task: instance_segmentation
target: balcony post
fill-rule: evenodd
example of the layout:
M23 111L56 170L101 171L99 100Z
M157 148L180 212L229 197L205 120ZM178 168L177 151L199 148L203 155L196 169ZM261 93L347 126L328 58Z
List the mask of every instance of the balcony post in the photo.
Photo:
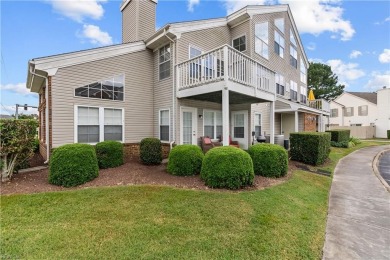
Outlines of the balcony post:
M299 126L298 128L299 120L298 121L299 117L298 111L295 111L295 118L294 116L295 122L294 127L294 131L297 132L299 131Z
M223 130L223 146L229 146L229 131L230 133L229 126L229 91L227 87L228 86L225 86L222 91L222 110Z
M179 77L181 77L180 73L179 66L176 66L176 90L178 91L180 88L180 84L181 78Z
M229 77L228 72L229 74L228 69L229 66L228 65L229 60L228 62L228 46L224 46L223 49L224 65L224 76L225 86L226 86L228 79L228 75Z
M274 144L275 128L275 101L272 101L270 104L270 143L273 144Z

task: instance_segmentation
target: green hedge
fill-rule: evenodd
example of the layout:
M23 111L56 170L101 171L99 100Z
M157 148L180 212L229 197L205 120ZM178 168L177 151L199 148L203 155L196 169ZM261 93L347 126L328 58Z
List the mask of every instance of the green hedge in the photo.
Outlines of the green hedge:
M95 148L99 167L101 169L117 167L123 164L123 147L122 143L115 141L104 141L104 142L97 143Z
M253 161L254 171L255 174L267 177L280 177L286 175L288 168L288 153L284 148L279 145L275 144L257 144L250 147L248 151Z
M162 160L162 149L161 142L159 139L155 138L145 138L141 140L140 147L140 158L141 162L147 165L156 165L161 164Z
M64 145L53 150L49 165L49 183L66 187L76 186L92 180L99 175L99 169L95 149L93 146L86 144L67 144L69 145Z
M329 130L325 132L329 132L331 135L331 141L336 142L349 142L350 136L350 130L340 129L337 129L333 130Z
M387 139L390 139L390 130L387 130Z
M304 132L298 133L290 133L290 149L291 159L297 161L313 165L318 165L324 163L328 157L330 152L330 141L331 137L330 133Z
M167 169L168 172L174 175L178 175L182 176L199 174L201 170L204 155L200 147L196 145L177 145L170 151L168 164Z
M333 147L344 148L348 148L349 146L349 141L337 142L331 141L331 146Z
M207 152L203 160L201 172L201 177L205 182L206 185L213 188L221 188L236 189L253 184L254 174L252 159L248 153L241 149L229 146L219 147L213 148Z

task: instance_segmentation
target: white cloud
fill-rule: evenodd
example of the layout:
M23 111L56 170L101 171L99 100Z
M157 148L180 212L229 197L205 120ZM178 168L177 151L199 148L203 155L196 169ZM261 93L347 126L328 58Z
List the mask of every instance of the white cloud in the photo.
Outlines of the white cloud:
M313 51L316 49L316 44L314 42L310 42L306 47L308 50Z
M2 91L5 90L10 91L24 96L29 95L37 95L36 93L30 92L30 90L26 88L26 83L18 83L16 84L8 84L4 85L2 84L1 83L0 88Z
M187 10L190 12L193 12L194 10L194 6L199 4L200 0L188 0L188 4L187 8L188 6Z
M383 21L373 23L376 25L380 25L383 24L387 22L390 22L390 17L385 18Z
M356 58L362 55L362 52L361 52L357 50L353 50L350 54L349 56L351 59Z
M387 71L383 74L378 72L374 72L371 74L371 78L367 83L365 86L365 88L372 90L376 90L380 89L384 86L390 87L390 71Z
M71 19L77 22L83 22L84 18L89 18L97 20L103 16L104 12L103 6L100 4L107 2L107 0L46 0L53 6L54 11Z
M10 115L14 115L16 112L16 106L14 105L1 105L0 108L0 114ZM19 115L22 114L28 115L33 114L38 114L38 109L36 108L28 108L28 110L24 110L23 108L19 108L18 111Z
M340 0L314 0L302 2L303 1L289 0L256 0L258 1L248 0L241 1L235 0L222 0L225 4L228 15L229 14L249 4L267 4L272 3L289 4L299 31L301 33L308 33L318 35L324 32L329 32L333 33L332 38L339 38L343 41L351 40L355 32L350 21L343 18L343 13L344 9L339 6Z
M107 32L101 31L99 27L94 25L83 24L83 30L81 36L82 37L89 39L90 42L94 44L101 45L109 45L113 44L113 42L112 38Z
M390 49L384 49L384 50L379 56L379 61L382 63L390 63Z
M356 63L345 63L342 61L338 59L333 59L335 60L329 60L325 63L330 66L331 66L332 71L338 76L339 83L348 86L350 81L352 81L360 78L364 76L365 72L358 67L360 66Z

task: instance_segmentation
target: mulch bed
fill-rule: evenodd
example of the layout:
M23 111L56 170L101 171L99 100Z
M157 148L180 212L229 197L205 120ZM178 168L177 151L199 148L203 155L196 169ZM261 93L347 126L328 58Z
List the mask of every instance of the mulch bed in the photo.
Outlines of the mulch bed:
M30 172L14 174L11 182L1 184L0 195L21 194L25 194L55 191L63 191L81 189L92 187L117 186L130 185L156 185L198 190L207 190L230 191L223 189L212 189L206 186L199 176L174 176L166 172L166 164L155 166L146 166L137 161L133 161L116 168L106 169L99 170L99 177L89 182L79 186L71 188L67 188L53 185L48 183L48 169ZM290 163L288 174L284 177L276 179L259 176L255 176L254 185L240 190L239 191L259 190L268 187L285 182L292 176L292 171L296 169L295 163Z

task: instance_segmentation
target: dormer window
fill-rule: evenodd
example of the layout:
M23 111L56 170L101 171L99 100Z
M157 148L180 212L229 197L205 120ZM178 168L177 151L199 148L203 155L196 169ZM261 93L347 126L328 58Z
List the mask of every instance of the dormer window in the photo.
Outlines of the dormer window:
M240 37L239 37L233 40L233 47L237 50L241 52L245 51L246 49L246 39L245 35Z
M123 101L124 97L124 75L120 75L101 81L92 83L75 89L75 96L82 97L102 99L111 100L118 100Z

